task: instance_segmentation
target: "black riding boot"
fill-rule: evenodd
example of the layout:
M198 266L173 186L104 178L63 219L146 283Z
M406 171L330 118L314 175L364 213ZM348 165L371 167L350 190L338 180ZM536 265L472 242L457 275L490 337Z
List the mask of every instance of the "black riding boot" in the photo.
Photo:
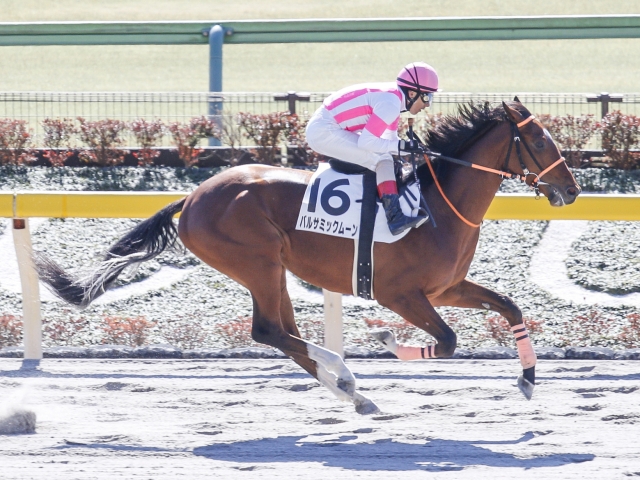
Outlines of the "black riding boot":
M393 236L398 235L411 228L419 226L427 220L428 220L428 216L424 215L419 215L415 217L408 217L402 212L399 201L399 194L384 194L381 198L386 215L388 226Z

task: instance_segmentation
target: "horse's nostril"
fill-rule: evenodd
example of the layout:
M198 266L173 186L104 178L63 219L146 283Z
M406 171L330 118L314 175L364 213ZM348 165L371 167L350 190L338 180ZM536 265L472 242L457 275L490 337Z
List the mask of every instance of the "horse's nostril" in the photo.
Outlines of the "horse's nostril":
M566 191L569 196L573 197L577 196L578 192L576 188L574 187L568 187Z

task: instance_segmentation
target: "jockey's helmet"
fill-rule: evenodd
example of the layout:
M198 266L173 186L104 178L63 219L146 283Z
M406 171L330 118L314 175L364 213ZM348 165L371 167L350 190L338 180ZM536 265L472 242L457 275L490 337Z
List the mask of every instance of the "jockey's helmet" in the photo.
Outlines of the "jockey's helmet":
M397 79L398 87L404 92L407 102L406 109L410 109L414 102L421 96L427 97L431 99L433 92L438 91L438 75L434 68L427 64L422 62L415 62L405 66L398 74ZM409 89L415 91L419 94L412 99L409 98L408 93Z

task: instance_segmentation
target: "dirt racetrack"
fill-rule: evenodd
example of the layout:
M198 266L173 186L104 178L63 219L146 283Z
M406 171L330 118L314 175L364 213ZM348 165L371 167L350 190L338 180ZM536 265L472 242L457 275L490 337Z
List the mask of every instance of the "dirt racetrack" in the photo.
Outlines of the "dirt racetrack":
M538 384L532 400L527 402L514 385L520 363L512 360L461 360L403 363L393 360L347 360L357 378L360 391L374 400L383 413L360 417L350 404L341 403L289 360L92 360L45 359L38 365L24 365L20 359L0 359L0 410L36 412L36 433L0 436L0 475L3 479L224 478L428 478L465 479L470 478L607 479L640 476L639 362L629 361L539 361Z

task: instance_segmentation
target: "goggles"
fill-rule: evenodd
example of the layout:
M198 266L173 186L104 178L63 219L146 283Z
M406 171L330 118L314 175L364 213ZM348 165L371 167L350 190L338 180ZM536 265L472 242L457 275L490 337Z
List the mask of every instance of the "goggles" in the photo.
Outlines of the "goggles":
M431 92L427 92L429 93L420 93L420 95L419 95L422 101L428 106L430 105L433 99L433 93Z

